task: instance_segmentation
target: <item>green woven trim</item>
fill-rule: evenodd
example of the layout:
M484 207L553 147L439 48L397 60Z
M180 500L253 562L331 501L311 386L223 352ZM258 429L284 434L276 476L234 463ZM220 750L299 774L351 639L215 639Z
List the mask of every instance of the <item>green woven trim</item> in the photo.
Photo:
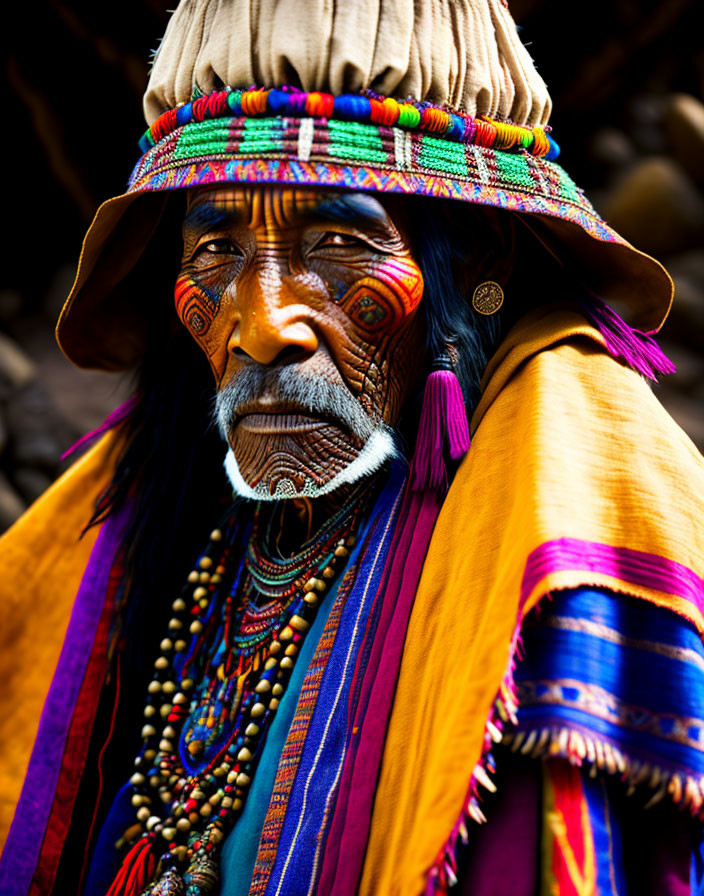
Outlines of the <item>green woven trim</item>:
M530 189L534 187L535 181L531 174L529 162L524 157L518 156L514 156L504 153L495 153L495 159L500 179L507 181L515 185Z
M418 158L418 163L421 167L453 174L462 177L467 177L469 173L467 163L465 145L458 143L452 143L446 140L424 135L421 139L421 146Z
M454 179L459 183L476 182L500 189L512 189L585 206L585 199L570 177L558 165L526 153L520 154L479 147L420 133L411 134L401 129L353 121L324 120L313 123L311 119L242 117L211 119L190 123L163 140L146 153L135 170L135 178L140 179L170 166L217 157L259 159L263 162L288 157L294 162L319 161L328 165L345 164L379 167L389 172L396 170Z
M384 150L377 126L354 122L349 122L330 120L327 124L327 129L330 137L329 154L338 158L363 160L372 163L384 163L388 161L388 153Z
M283 147L284 125L281 119L246 119L244 126L244 134L237 150L243 154L256 154L262 152L270 152L281 151Z
M216 119L192 124L180 132L173 154L173 159L185 159L203 155L226 153L229 143L229 136L230 130L228 122Z

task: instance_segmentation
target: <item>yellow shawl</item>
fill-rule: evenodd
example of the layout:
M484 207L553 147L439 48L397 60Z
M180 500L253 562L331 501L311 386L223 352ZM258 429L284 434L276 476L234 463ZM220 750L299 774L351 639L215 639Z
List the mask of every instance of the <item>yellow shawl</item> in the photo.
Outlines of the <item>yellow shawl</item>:
M577 314L544 310L527 316L515 327L488 366L482 400L472 420L473 442L443 506L434 531L411 616L382 763L360 893L364 895L411 896L424 892L425 877L465 808L468 783L481 754L486 722L506 672L517 622L551 589L589 585L606 586L678 611L704 633L704 619L693 602L598 571L568 569L534 578L520 605L526 562L541 545L567 538L653 554L682 564L698 575L701 598L704 567L704 463L693 444L660 405L644 379L606 354L600 335Z
M600 335L576 314L555 311L530 314L513 330L487 368L483 397L472 421L473 443L443 506L431 543L413 610L382 765L360 893L406 896L423 892L425 876L465 808L467 785L481 753L485 723L507 669L517 621L550 589L588 584L605 585L677 610L704 632L702 616L688 600L599 573L564 570L535 580L519 611L524 570L533 550L554 539L568 537L649 552L679 562L701 576L704 571L704 538L701 525L704 465L694 446L664 411L641 378L612 359L605 351ZM0 835L8 823L28 759L41 705L49 685L79 581L96 535L95 529L77 543L75 536L90 514L93 500L112 472L115 438L109 434L70 470L0 541L0 563L4 572L1 600L4 649L0 654L6 687L0 692L3 754L0 770Z
M66 631L74 599L99 529L95 527L79 538L93 512L95 499L112 475L115 436L110 433L73 465L20 519L0 540L0 631L2 635L0 654L0 679L3 683L0 699L0 847L4 843L19 795L38 725L42 706L50 685Z

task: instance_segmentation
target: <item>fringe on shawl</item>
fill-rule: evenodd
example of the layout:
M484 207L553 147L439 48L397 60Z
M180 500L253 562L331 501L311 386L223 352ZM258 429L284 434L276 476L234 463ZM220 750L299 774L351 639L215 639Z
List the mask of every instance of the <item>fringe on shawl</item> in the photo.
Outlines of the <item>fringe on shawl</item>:
M522 616L515 628L510 647L507 668L486 721L481 756L472 773L461 814L428 871L425 896L440 896L457 883L457 852L460 844L467 846L469 842L469 823L483 824L487 820L481 808L481 789L493 793L497 789L491 777L497 767L492 752L494 745L501 743L513 752L532 759L555 757L565 758L576 767L589 766L591 776L601 772L618 776L626 785L629 797L638 788L648 788L653 792L643 809L652 807L667 797L680 809L689 811L694 819L704 820L704 776L686 775L660 764L639 759L592 733L588 735L563 725L551 725L519 731L506 731L507 725L518 726L518 700L515 679L516 660L522 657L521 631L525 620ZM548 592L543 599L551 600Z
M514 680L516 657L520 657L521 646L520 635L523 620L521 619L515 628L510 647L507 668L486 721L481 755L472 772L462 812L428 872L425 896L438 896L447 892L448 887L457 884L457 852L460 843L466 846L469 841L468 822L483 824L487 820L480 806L481 795L480 787L492 793L497 790L491 776L497 770L492 747L506 740L507 736L503 729L509 724L518 725L517 713L518 705Z

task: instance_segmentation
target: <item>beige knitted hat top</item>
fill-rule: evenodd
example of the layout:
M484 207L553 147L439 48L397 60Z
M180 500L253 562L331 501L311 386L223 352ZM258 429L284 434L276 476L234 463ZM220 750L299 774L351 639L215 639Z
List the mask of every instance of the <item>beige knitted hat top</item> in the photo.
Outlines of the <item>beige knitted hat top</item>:
M144 101L145 118L150 125L162 112L190 100L195 84L205 94L223 87L295 85L307 92L323 91L337 96L369 89L388 97L413 97L475 115L482 115L531 127L546 124L552 107L548 92L520 39L509 11L499 0L477 2L397 0L348 0L344 2L325 0L183 0L174 13L157 54Z
M672 282L657 261L633 248L600 218L556 160L559 150L547 127L551 106L547 89L521 42L507 7L495 0L182 0L172 17L156 56L143 103L149 128L140 141L142 153L124 194L103 204L86 236L76 281L58 322L57 337L66 356L80 366L116 370L136 365L144 351L147 313L142 283L133 271L138 260L148 261L152 238L171 196L181 190L219 183L290 184L424 196L490 206L522 215L547 247L608 302L618 301L630 307L634 324L647 332L660 328L672 300Z

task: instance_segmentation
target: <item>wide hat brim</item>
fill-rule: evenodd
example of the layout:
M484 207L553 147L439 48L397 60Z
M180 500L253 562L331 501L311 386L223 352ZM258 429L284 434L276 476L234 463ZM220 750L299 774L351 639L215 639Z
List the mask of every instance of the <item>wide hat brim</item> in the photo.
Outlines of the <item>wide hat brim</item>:
M303 185L449 199L510 211L520 215L543 244L605 302L628 310L629 323L646 332L657 332L667 316L673 296L672 280L659 262L634 248L603 221L560 166L523 148L514 151L453 141L426 133L378 124L317 118L230 116L213 120L193 121L174 128L147 150L135 169L127 192L101 205L86 235L75 282L57 324L57 339L64 354L79 367L116 371L134 368L145 352L149 322L153 317L150 291L143 278L159 262L151 248L169 199L184 190L218 184L260 184Z

